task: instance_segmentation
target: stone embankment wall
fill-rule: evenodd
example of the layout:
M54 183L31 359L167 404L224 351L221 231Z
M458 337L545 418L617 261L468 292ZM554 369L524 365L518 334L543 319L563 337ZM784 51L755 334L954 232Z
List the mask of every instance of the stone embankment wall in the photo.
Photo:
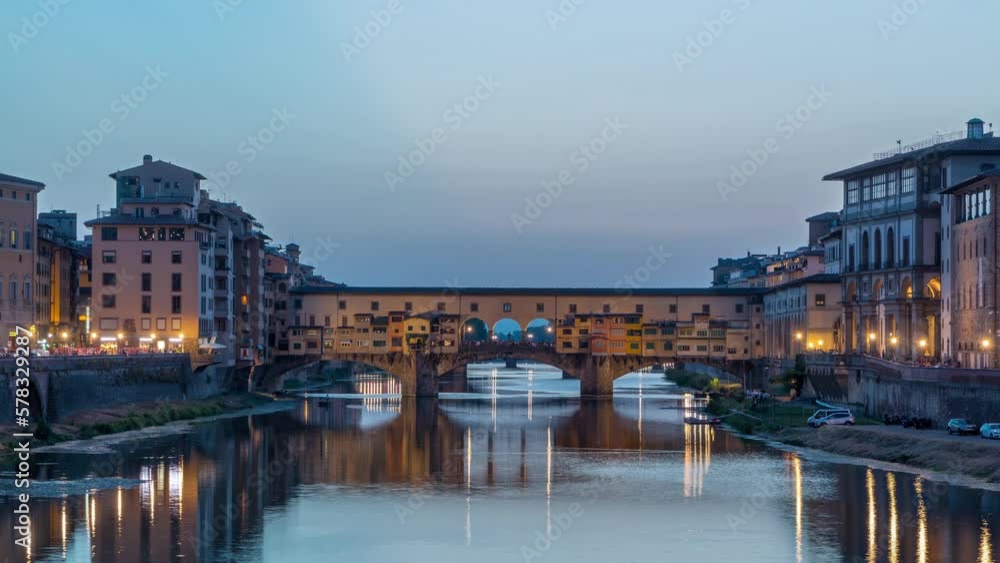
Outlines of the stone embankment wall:
M944 426L949 419L958 417L967 418L979 423L1000 420L1000 370L983 370L944 368L928 368L899 365L873 358L855 356L809 356L806 361L809 374L804 394L833 402L845 402L861 405L868 416L880 417L885 413L933 418L937 426Z
M223 393L231 386L232 368L216 366L193 369L189 356L181 354L155 354L151 355L79 357L30 357L30 407L33 419L43 415L48 422L56 422L79 411L125 404L163 400L203 399ZM0 425L14 422L17 367L13 358L0 359Z

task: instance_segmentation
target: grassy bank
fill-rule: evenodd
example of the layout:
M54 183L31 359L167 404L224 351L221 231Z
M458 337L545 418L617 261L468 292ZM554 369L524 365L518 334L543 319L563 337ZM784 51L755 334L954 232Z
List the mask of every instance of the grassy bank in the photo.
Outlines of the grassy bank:
M271 401L267 398L254 394L243 393L225 395L209 399L178 401L160 401L119 406L81 411L58 423L50 425L41 422L34 430L36 445L49 445L72 440L87 439L95 437L162 425L177 421L191 420L255 407ZM0 453L5 453L11 444L0 444Z
M902 464L944 473L965 475L996 483L1000 481L1000 445L986 442L972 437L953 439L930 432L896 433L880 427L826 427L818 429L802 429L788 428L773 432L769 436L786 444L820 450L842 455Z
M788 428L806 428L808 419L820 407L805 403L791 403L771 399L755 402L738 395L729 397L713 397L705 410L709 413L719 417L731 415L724 419L726 423L741 433L750 434L764 432L771 433ZM879 424L878 422L855 412L857 425Z

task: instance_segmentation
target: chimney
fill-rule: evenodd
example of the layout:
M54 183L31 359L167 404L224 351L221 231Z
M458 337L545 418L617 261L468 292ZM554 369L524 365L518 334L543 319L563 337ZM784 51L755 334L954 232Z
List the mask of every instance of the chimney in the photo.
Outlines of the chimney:
M153 159L152 155L148 154L147 154L143 156L143 164L151 164L153 160Z
M982 119L974 118L967 122L967 139L984 139L984 123Z

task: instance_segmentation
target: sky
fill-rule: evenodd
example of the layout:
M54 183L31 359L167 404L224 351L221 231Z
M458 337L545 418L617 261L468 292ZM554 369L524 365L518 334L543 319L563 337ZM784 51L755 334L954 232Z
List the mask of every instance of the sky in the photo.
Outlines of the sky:
M805 217L841 207L841 186L820 180L823 175L871 159L873 152L962 128L971 116L991 122L1000 109L1000 74L991 71L992 33L969 24L997 19L1000 5L988 0L844 0L837 2L764 2L760 0L354 0L350 1L180 0L11 0L0 4L3 128L0 172L46 182L39 208L77 211L81 223L115 204L111 172L138 165L144 153L202 173L213 198L238 202L259 219L277 244L299 242L304 258L328 278L354 285L577 287L697 287L709 285L716 258L791 249L807 243Z

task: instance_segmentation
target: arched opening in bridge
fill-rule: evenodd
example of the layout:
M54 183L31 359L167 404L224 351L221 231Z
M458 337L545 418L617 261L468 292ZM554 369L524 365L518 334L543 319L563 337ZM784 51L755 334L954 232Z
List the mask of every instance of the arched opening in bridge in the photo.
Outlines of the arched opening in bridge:
M556 337L555 328L552 322L547 319L541 318L537 318L528 323L525 329L525 342L531 344L552 345L555 341Z
M496 322L493 328L493 340L497 342L510 342L517 343L522 342L523 332L522 328L518 322L509 318L505 318Z
M482 319L476 318L470 318L463 323L462 328L462 343L474 343L485 342L490 339L490 331L488 326Z

